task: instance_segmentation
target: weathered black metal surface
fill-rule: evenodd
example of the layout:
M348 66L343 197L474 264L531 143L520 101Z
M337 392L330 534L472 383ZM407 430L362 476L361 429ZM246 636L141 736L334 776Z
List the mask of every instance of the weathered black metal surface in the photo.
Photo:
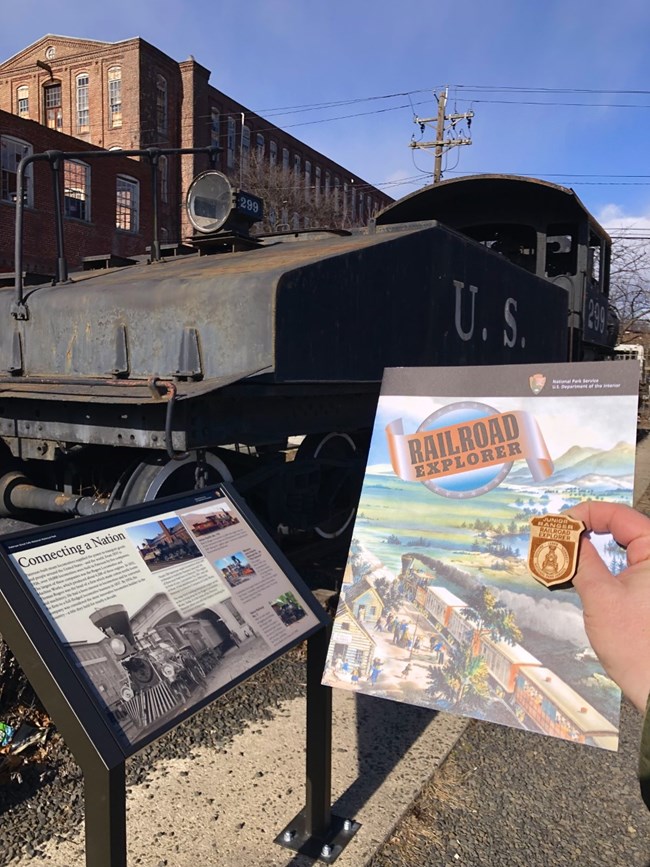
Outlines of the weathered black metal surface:
M151 378L201 380L212 389L260 370L273 371L277 381L379 381L385 366L401 365L561 360L566 342L562 331L566 321L565 292L511 270L504 261L441 226L432 225L391 232L271 246L251 253L177 260L85 277L70 284L39 287L25 295L29 318L18 322L10 318L11 290L0 290L0 316L8 324L0 333L0 365L8 372L16 367L16 334L20 335L21 372L1 383L5 394L24 390L20 384L40 377L52 381L46 392L35 388L42 400L85 397L90 393L76 385L121 374L125 385L107 381L98 390L112 401L121 393L127 403L140 397L125 382ZM543 332L532 325L539 308L530 298L543 292L549 325Z

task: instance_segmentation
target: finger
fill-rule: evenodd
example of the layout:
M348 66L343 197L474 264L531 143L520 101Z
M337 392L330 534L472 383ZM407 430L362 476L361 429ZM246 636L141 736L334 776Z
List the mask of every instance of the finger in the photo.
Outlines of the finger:
M607 597L618 591L620 584L619 579L613 576L593 544L588 538L583 537L580 546L577 570L573 578L573 584L583 603L583 607L587 609L592 605L604 606Z
M627 549L628 557L628 562L632 565L641 561L650 559L650 518L633 508L619 503L587 501L568 509L567 514L582 521L588 531L592 530L597 533L609 533L613 536L617 543Z

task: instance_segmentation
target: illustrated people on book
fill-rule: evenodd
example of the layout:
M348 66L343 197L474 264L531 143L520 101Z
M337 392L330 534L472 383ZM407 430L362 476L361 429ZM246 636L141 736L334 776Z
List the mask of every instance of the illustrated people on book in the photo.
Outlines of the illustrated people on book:
M381 672L383 665L383 663L381 659L376 656L373 660L372 666L370 674L370 682L373 686L376 684L378 677Z
M587 501L569 509L566 514L583 522L587 531L581 538L578 565L573 582L583 604L585 629L592 647L608 675L616 682L627 697L645 716L640 752L639 775L642 797L650 810L650 518L635 509L621 504ZM610 533L618 544L626 550L627 568L613 576L587 534L591 531L598 533Z

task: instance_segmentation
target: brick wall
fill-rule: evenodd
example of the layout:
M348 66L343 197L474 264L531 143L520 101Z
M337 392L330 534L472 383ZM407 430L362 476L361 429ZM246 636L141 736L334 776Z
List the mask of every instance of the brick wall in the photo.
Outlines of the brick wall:
M85 160L90 167L90 221L64 217L64 245L69 268L79 267L82 257L110 253L121 256L143 255L152 238L150 169L147 163L117 155ZM24 237L23 270L52 276L55 272L56 250L53 186L49 163L39 162L33 164L33 205L24 209ZM22 141L32 146L34 155L49 150L69 152L102 151L80 140L49 129L37 123L0 111L0 138ZM134 233L116 229L116 179L119 174L139 181L139 231ZM0 271L14 271L15 204L0 199Z

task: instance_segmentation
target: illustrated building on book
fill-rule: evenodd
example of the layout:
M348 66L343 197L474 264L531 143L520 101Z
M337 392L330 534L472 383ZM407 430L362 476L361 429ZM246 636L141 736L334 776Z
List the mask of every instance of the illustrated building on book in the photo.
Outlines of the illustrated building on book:
M562 512L588 498L632 504L639 374L633 361L470 368L395 369L386 371L378 407L367 469L323 680L330 685L482 719L608 749L617 749L620 691L601 668L587 641L578 595L565 585L550 591L531 576L527 559L531 518ZM609 536L595 537L594 542L613 573L625 567L625 555ZM548 570L566 560L561 527L547 549Z

